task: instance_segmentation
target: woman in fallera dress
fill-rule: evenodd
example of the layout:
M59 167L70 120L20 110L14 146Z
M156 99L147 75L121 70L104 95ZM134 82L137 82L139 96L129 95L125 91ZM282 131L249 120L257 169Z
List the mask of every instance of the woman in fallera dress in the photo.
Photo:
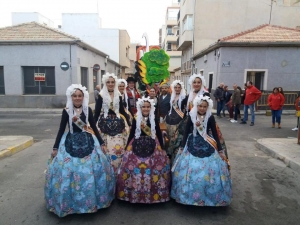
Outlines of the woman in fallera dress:
M172 95L171 93L170 105L170 109L169 113L166 117L166 119L167 133L170 140L167 152L171 157L172 160L175 157L183 137L182 135L177 132L178 126L185 116L186 102L186 92L184 88L184 84L180 80L176 80L172 82L171 87Z
M214 116L211 113L213 102L210 97L201 95L196 97L193 102L193 107L189 114L185 133L181 147L176 157L172 170L172 184L171 197L175 199L178 203L199 206L226 206L231 203L232 193L228 161L225 155L218 137Z
M169 160L166 153L163 149L163 142L161 133L158 122L155 118L154 113L155 109L153 100L149 98L143 98L137 100L137 114L133 122L131 131L128 143L118 175L117 182L117 198L121 200L128 201L132 203L148 203L146 204L165 202L169 200L170 178L170 169Z
M127 81L124 79L118 79L118 89L120 93L120 94L122 97L122 101L124 108L125 111L128 116L129 116L130 122L131 124L134 115L132 111L131 112L131 107L129 107L129 101L126 90L127 86Z
M66 90L67 99L67 103L66 107L63 111L59 129L53 149L51 158L46 171L45 193L46 205L47 209L61 217L71 214L78 213L91 213L95 212L99 209L109 207L114 198L115 182L113 169L110 164L105 154L101 151L105 149L105 143L100 136L92 115L92 110L88 107L89 95L85 88L79 84L73 84ZM69 128L69 132L64 132L67 124Z
M120 96L118 88L118 78L113 74L108 73L102 77L103 87L100 92L99 98L96 103L95 109L94 120L98 122L98 126L100 129L100 134L105 143L107 149L107 153L110 157L110 160L113 167L116 175L124 153L127 142L129 126L131 125L129 118L124 109L124 106L122 102L122 96Z

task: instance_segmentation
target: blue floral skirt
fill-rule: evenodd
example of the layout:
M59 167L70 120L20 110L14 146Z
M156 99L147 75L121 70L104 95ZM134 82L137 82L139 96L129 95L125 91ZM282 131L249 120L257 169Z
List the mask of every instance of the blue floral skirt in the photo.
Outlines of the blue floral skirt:
M171 197L181 204L200 206L228 206L231 202L232 194L230 174L226 162L222 160L217 151L207 157L198 157L191 154L188 150L188 142L181 154L179 151L176 157L172 174L172 182ZM205 139L196 139L189 137L187 142L195 140L199 142L203 142L203 145L206 146ZM202 143L197 143L198 147Z
M49 164L46 171L45 194L46 205L47 209L61 217L71 214L78 213L91 213L95 212L99 209L109 207L114 198L115 184L114 172L112 167L106 156L101 150L99 142L95 136L85 132L77 133L74 137L67 133L64 134L59 145L58 153ZM73 145L73 149L79 149L84 148L76 145L94 144L91 153L83 157L82 152L76 157L71 156L66 150L65 144L72 143ZM89 150L91 146L83 146ZM70 138L74 140L66 140L66 138ZM77 142L74 138L81 140Z

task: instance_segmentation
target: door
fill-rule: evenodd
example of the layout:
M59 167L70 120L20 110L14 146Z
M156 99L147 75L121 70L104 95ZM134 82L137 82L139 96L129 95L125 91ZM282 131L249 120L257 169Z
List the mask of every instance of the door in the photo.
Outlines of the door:
M247 81L251 81L255 87L262 91L264 86L264 78L265 72L263 71L247 71Z
M210 94L211 92L213 81L213 74L209 74L209 83L208 90Z

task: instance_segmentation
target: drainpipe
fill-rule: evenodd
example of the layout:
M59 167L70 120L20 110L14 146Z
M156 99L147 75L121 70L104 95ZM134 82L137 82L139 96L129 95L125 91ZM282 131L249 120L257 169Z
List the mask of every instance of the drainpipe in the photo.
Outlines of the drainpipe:
M192 5L194 5L193 20L193 26L192 41L192 56L191 58L194 62L194 41L195 25L195 18L196 0L194 0L194 4ZM192 76L193 74L193 73L195 65L191 62L192 66L191 73Z

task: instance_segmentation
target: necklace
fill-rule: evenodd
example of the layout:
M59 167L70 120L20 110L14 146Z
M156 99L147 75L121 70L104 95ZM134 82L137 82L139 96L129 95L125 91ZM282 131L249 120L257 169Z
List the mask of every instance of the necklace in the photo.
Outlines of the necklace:
M83 105L78 106L78 107L74 105L73 105L75 109L76 107L76 111L79 112L82 106Z

